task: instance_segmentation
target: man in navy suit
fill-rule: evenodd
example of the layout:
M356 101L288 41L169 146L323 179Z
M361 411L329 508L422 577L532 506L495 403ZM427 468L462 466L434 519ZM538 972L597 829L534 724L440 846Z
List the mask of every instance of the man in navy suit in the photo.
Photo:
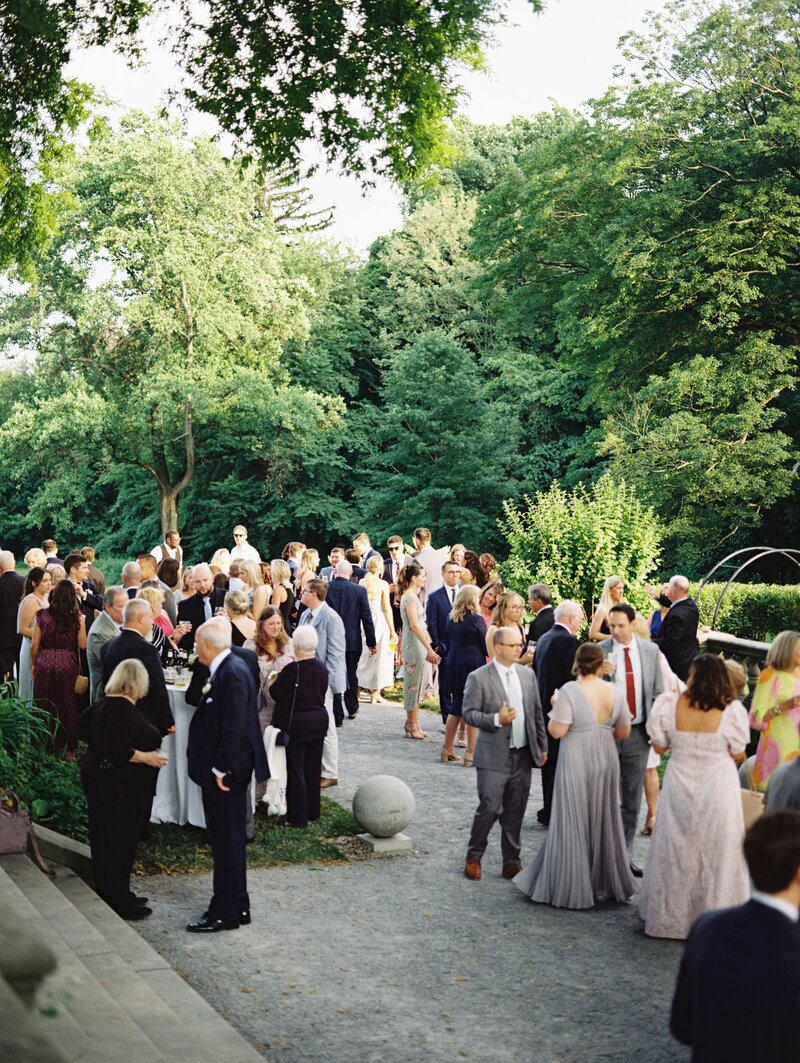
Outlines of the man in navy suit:
M575 601L565 600L556 608L553 627L542 635L537 644L534 661L543 714L546 721L551 707L551 699L555 691L573 679L572 668L579 643L576 636L584 617L582 606ZM545 826L549 825L556 763L558 758L559 740L548 733L548 758L542 769L543 806L537 814L537 819Z
M255 770L256 781L265 781L269 775L258 715L258 687L247 661L231 653L229 625L213 621L202 624L195 634L195 646L200 662L209 668L209 678L190 726L187 752L189 777L201 787L208 834L214 863L213 897L202 918L186 927L190 932L201 933L235 929L250 922L250 904L246 884L246 822L250 779Z
M154 620L151 604L144 599L133 599L126 601L122 613L123 626L119 634L100 647L101 681L94 694L97 700L105 696L105 685L117 665L127 659L138 659L146 668L149 681L148 693L137 702L137 709L162 735L174 732L175 728L159 653L149 640Z
M371 654L376 653L376 637L366 589L350 580L353 569L350 563L345 560L337 564L334 578L328 585L326 602L342 619L345 631L346 649L345 655L347 675L347 686L343 696L344 706L350 719L354 719L359 711L357 669L362 650L362 625L367 646ZM343 720L342 695L334 697L333 711L337 727Z
M426 624L432 645L441 658L438 668L438 675L440 706L443 723L451 712L452 700L449 693L447 678L447 623L456 597L461 569L455 562L446 561L442 567L443 586L429 596L426 603Z
M670 580L665 594L660 594L656 588L648 586L647 591L652 597L669 610L663 620L658 633L652 640L664 654L673 672L686 682L691 664L698 652L697 632L699 621L699 613L696 601L688 596L689 581L685 576L675 575Z
M748 831L744 844L745 857L755 889L751 900L740 907L703 914L691 929L681 963L671 1010L670 1029L676 1040L692 1047L692 1063L796 1063L800 1058L800 931L797 924L800 907L800 812L785 810L765 813Z

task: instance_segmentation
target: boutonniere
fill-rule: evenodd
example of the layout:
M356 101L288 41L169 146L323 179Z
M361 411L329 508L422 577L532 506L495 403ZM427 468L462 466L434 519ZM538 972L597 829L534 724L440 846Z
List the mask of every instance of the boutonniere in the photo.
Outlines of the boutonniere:
M201 694L205 695L211 692L212 684L209 679L202 688Z
M274 670L269 673L268 678L268 682L270 683L276 678L279 673L278 670Z
M195 664L197 660L197 651L192 651L188 658L188 663L190 666Z

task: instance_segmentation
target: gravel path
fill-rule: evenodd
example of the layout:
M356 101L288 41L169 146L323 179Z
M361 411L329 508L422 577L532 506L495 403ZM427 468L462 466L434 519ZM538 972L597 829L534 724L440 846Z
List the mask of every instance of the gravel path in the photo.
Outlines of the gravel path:
M473 883L463 875L465 847L476 803L475 772L438 761L442 738L440 718L423 712L427 741L404 741L402 707L362 705L358 718L340 728L340 782L326 793L349 807L357 784L375 774L388 773L402 778L415 794L416 814L407 831L416 846L413 855L352 860L346 864L300 865L248 872L254 923L237 931L204 937L186 934L184 925L204 910L210 895L210 875L150 876L135 887L153 900L154 915L136 929L272 1063L322 1063L428 1061L591 1061L688 1060L689 1052L671 1040L667 1025L671 995L681 951L679 943L650 940L643 936L635 903L574 913L531 904L500 874L499 827L494 828L483 863L484 879ZM523 828L523 862L530 861L546 836L534 817L541 797L539 772L533 771L534 786ZM646 862L648 839L637 835L635 859Z

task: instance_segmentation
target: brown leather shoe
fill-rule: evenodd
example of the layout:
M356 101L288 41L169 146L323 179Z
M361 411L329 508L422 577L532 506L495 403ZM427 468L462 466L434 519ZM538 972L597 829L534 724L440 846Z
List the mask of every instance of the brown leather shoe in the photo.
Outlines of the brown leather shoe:
M320 783L320 788L322 789L334 786L338 784L338 779L325 778L321 778Z
M472 880L480 880L482 875L481 863L478 861L467 859L465 863L465 875Z
M518 874L522 871L522 867L518 867L508 868L504 867L502 870L502 876L506 879L512 879Z

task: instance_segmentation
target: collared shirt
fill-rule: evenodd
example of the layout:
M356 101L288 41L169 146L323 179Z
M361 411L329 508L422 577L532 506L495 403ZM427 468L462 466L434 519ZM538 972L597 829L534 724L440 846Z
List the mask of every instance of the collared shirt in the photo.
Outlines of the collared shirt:
M104 612L108 620L112 623L114 627L116 632L118 633L122 630L121 625L117 623L109 613L104 608Z
M256 549L246 541L244 543L235 545L230 554L230 561L238 560L243 561L251 560L260 563L261 561L260 555Z
M636 714L632 721L633 724L641 724L644 720L643 707L643 683L641 659L637 639L633 636L629 645L625 646L613 638L609 657L615 664L614 680L617 685L621 686L626 695L625 703L627 706L627 689L625 649L629 649L634 681L636 708Z
M800 915L800 910L790 902L772 895L753 889L751 895L751 899L774 909L787 917L791 922L796 924Z
M506 703L509 708L514 708L518 711L515 719L511 721L511 731L510 744L511 748L522 748L527 744L525 726L523 696L520 680L513 667L505 667L495 657L492 662L500 677L503 688L506 693ZM495 716L495 725L500 727L499 712Z
M450 602L451 608L454 604L455 598L459 589L458 586L450 587L445 584L444 589L447 595Z

